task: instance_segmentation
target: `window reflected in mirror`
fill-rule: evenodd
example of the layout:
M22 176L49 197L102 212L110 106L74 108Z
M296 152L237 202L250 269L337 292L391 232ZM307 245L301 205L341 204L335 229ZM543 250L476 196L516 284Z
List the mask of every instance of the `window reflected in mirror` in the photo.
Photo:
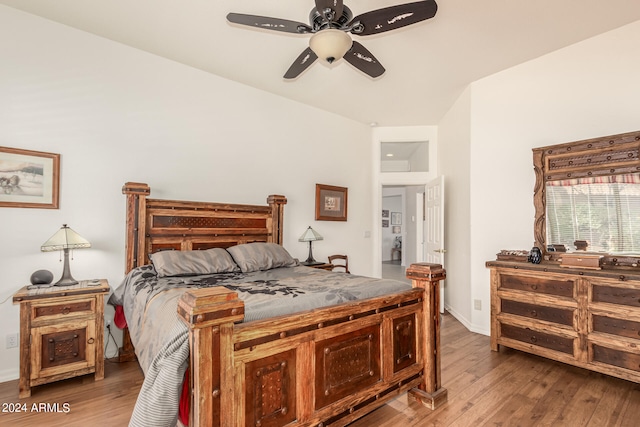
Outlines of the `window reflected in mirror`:
M631 174L579 178L546 182L546 225L548 250L561 251L585 250L591 252L605 252L611 254L640 254L640 173L629 173Z

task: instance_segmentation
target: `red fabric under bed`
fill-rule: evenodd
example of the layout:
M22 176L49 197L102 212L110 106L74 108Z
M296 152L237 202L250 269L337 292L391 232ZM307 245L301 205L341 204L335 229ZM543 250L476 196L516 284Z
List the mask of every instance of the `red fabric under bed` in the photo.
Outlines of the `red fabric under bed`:
M189 376L189 368L187 368L183 381L182 387L182 391L179 404L179 419L181 423L185 426L189 426L190 404Z
M184 377L179 405L179 420L183 425L188 426L189 424L190 399L189 380L189 369L187 369ZM124 315L123 306L115 306L114 323L118 328L123 329L127 327L126 319Z
M114 323L119 329L123 329L127 327L127 324L123 309L123 307L119 305L117 305L116 307L115 305Z

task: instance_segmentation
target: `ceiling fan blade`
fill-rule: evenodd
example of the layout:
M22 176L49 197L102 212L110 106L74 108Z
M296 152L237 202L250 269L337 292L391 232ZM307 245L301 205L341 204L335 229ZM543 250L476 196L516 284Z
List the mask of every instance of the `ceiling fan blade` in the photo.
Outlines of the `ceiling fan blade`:
M344 55L344 59L359 70L372 77L376 78L380 76L385 72L385 68L380 63L364 46L356 41L353 41L351 49Z
M284 76L285 79L293 79L300 75L304 71L312 64L317 60L317 56L310 48L306 48L298 57L293 63L287 71Z
M343 4L343 0L315 0L316 7L317 11L324 15L324 11L327 9L331 9L333 12L333 19L331 20L337 21L338 18L340 18L343 12L344 5Z
M434 0L425 0L416 2L393 6L364 13L352 19L348 26L354 26L351 32L360 35L366 35L377 34L396 29L432 18L436 14L438 7Z
M229 13L227 16L227 20L232 23L282 32L300 34L311 33L312 29L309 25L299 22L275 18L252 15L233 13Z

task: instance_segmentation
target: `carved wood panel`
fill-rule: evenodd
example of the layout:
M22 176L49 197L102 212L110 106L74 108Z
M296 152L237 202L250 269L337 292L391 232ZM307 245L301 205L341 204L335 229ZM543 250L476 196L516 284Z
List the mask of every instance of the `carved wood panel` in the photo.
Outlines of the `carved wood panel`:
M373 325L354 332L318 342L316 346L316 381L315 388L316 396L315 407L318 409L377 382L381 380L380 339L380 325Z
M282 426L296 419L296 376L295 372L296 360L296 351L294 349L247 363L245 368L246 390L246 401L245 414L247 426L266 427Z
M73 330L58 332L46 333L41 336L42 342L41 365L42 369L53 367L76 362L81 362L86 360L86 328L82 328Z
M411 314L393 320L393 341L394 361L393 372L395 373L415 363L416 363L416 325L415 314Z

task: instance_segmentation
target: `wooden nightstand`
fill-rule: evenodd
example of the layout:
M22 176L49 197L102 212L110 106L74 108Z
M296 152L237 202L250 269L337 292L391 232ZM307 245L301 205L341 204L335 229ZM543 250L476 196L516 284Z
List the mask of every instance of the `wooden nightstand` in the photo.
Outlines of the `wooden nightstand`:
M325 263L320 262L312 264L307 264L301 263L301 265L313 268L326 270L330 271L333 269L334 265L330 263Z
M13 296L14 304L20 303L20 365L19 398L31 396L31 387L90 373L95 373L95 380L104 379L104 351L103 346L104 324L104 295L109 293L110 288L106 279L92 281L82 281L78 284L71 286L28 289L24 287Z

